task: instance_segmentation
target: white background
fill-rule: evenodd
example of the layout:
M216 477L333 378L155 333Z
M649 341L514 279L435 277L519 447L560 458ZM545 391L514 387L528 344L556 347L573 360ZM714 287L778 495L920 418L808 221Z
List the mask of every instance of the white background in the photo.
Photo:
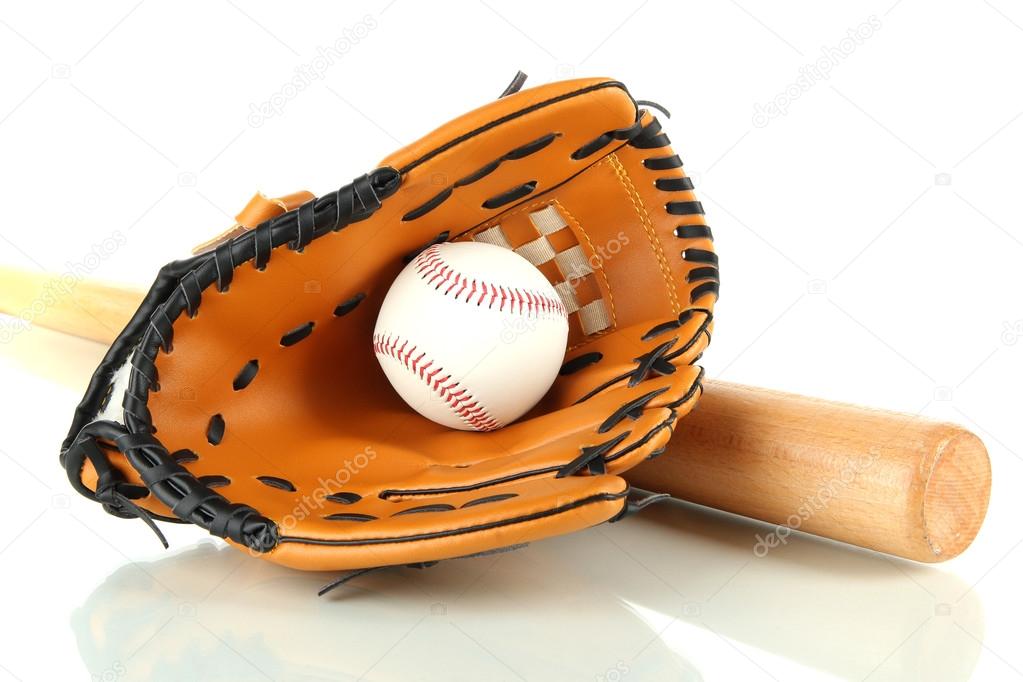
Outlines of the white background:
M931 568L800 536L761 560L752 556L753 536L768 527L678 505L501 556L368 575L335 600L314 597L325 576L294 573L203 543L196 528L170 528L173 552L163 552L143 524L113 518L71 492L57 463L58 446L102 348L38 328L0 347L0 514L0 679L506 679L553 680L742 679L997 680L1023 677L1020 635L1023 487L1020 379L1023 366L1023 209L1019 200L1023 171L1023 9L1009 1L754 4L743 2L437 3L129 2L5 3L0 12L0 264L57 271L78 267L107 237L122 241L90 274L100 278L147 284L160 265L224 228L253 191L332 190L433 127L496 96L519 67L536 83L572 76L610 75L673 112L666 128L694 178L721 255L724 278L715 340L704 360L710 376L945 418L976 429L991 451L995 484L988 519L975 545L958 559ZM255 127L250 108L270 99L346 32L362 35L314 81ZM801 70L831 53L830 77L800 83ZM785 114L754 121L755 108L786 97ZM859 43L841 42L863 23L875 25Z

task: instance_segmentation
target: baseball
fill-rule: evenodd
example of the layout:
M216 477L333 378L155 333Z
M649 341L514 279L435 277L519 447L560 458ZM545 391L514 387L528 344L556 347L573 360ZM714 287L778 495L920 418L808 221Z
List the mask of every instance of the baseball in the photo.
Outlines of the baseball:
M565 308L556 291L539 270L513 251L489 244L466 242L436 244L423 251L398 275L383 301L373 336L374 352L391 384L408 405L428 419L448 427L463 430L490 431L509 424L529 410L544 396L556 377L566 351L568 324Z

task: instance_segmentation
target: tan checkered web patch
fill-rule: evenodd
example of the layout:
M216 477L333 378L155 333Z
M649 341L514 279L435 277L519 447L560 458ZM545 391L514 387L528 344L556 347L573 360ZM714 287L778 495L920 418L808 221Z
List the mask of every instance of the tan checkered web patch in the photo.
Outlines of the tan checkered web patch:
M570 333L569 344L574 345L589 336L605 331L613 326L614 321L598 282L591 257L580 243L565 219L553 203L534 211L514 214L504 217L499 224L485 226L467 237L473 241L491 244L513 250L541 270L554 287L569 313Z

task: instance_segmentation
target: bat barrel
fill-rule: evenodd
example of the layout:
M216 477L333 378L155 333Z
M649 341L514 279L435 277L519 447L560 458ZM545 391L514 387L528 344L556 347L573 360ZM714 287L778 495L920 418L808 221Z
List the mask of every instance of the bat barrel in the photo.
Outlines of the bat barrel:
M696 409L681 422L664 455L625 474L634 486L776 524L780 528L757 535L753 551L759 555L784 542L793 529L923 562L941 562L960 554L975 538L986 512L990 490L990 465L985 447L975 435L956 425L905 415L767 390L711 381Z

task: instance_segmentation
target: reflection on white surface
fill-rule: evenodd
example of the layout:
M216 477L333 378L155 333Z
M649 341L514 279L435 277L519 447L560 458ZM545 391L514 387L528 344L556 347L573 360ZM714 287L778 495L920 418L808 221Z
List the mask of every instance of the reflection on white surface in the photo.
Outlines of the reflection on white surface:
M646 567L687 598L678 621L661 635L665 644L683 653L702 671L721 669L716 661L723 657L745 661L744 674L748 679L776 679L968 680L979 656L981 643L963 629L982 637L984 629L980 600L958 576L937 569L797 534L787 544L758 559L752 552L757 535L772 527L700 508L677 503L645 513L632 527L615 527L614 541L635 554L644 544L663 548L662 552L649 551Z
M505 560L498 558L456 562L428 571L400 569L372 574L324 599L315 596L326 575L304 574L255 561L230 548L205 543L162 561L122 567L98 588L71 617L82 657L91 674L133 680L362 679L592 679L624 664L622 635L633 651L650 644L641 663L631 664L634 672L672 671L672 679L698 679L681 659L658 641L610 594L593 600L585 587L564 591L558 582L540 574L547 559L521 561L490 576Z
M98 679L201 680L431 679L624 680L779 679L968 680L982 645L964 632L983 633L982 609L965 584L955 575L800 536L762 558L753 557L754 534L766 527L675 502L621 522L502 555L445 562L428 570L388 569L369 574L321 599L315 591L333 576L282 569L209 541L155 562L124 565L110 576L73 612L72 625L85 666Z

